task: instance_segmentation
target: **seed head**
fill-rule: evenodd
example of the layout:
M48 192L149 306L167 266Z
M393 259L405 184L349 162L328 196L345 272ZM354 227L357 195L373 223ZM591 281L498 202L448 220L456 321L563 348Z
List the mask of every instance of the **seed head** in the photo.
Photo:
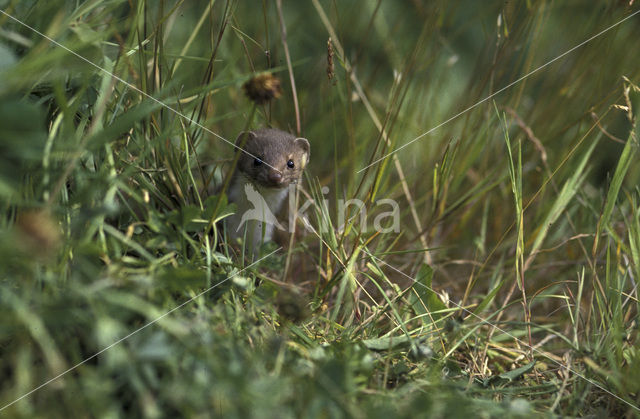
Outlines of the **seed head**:
M257 104L261 105L281 96L281 87L280 80L270 73L263 73L258 75L257 75L245 83L243 87L248 98Z
M330 82L333 82L334 86L336 83L335 79L334 64L333 60L334 54L334 49L333 51L332 41L331 37L329 37L327 43L327 75Z

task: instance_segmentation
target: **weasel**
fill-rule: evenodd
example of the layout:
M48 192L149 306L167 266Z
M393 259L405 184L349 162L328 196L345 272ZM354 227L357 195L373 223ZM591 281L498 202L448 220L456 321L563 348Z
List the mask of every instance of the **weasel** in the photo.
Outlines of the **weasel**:
M256 253L262 243L272 241L275 228L284 229L275 216L280 212L289 194L290 185L297 183L309 159L310 146L307 140L277 129L262 129L240 134L236 141L236 145L246 151L241 153L227 193L228 199L236 205L236 212L225 219L227 235L232 239L243 238L251 256Z

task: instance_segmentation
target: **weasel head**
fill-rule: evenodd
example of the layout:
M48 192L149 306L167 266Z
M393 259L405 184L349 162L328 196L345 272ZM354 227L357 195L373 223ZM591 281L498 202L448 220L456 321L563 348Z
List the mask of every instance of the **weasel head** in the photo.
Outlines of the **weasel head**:
M236 146L252 155L242 152L238 164L238 170L257 185L270 188L286 188L289 184L297 182L309 160L310 146L307 140L277 129L262 129L260 130L240 133L236 141Z

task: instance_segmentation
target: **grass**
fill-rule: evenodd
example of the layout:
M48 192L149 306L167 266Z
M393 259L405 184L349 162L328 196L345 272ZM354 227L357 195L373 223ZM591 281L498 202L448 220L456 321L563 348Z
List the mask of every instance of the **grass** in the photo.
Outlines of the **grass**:
M637 51L637 14L539 70L546 63L639 10L634 2L462 2L342 2L68 1L45 2L5 0L0 2L0 131L0 415L8 417L58 416L135 417L183 416L284 417L640 416L637 282L640 277L640 170L638 159L640 59ZM235 154L229 145L246 126L275 126L308 137L312 155L298 199L311 228L299 221L296 234L263 249L264 258L252 263L215 235L216 223L234 210L223 196L209 195L207 184L220 183ZM243 95L242 84L267 69L280 78L284 91L281 99L255 106ZM399 203L399 232L379 232L373 227L376 216L392 228L383 198ZM364 221L353 205L342 215L340 200L360 199L368 212Z

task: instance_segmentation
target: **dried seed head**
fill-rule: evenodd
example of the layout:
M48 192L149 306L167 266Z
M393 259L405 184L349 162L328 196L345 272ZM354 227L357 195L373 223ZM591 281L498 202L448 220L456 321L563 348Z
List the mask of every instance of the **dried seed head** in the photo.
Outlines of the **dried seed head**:
M279 98L282 94L280 80L270 73L263 73L254 77L245 83L243 87L248 98L257 104L264 104L275 98Z
M335 77L333 58L334 54L331 37L329 37L327 43L327 74L329 81L333 81L334 85L335 83L334 77Z

